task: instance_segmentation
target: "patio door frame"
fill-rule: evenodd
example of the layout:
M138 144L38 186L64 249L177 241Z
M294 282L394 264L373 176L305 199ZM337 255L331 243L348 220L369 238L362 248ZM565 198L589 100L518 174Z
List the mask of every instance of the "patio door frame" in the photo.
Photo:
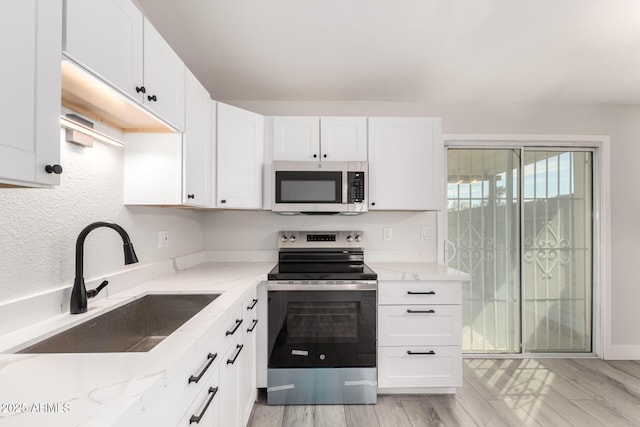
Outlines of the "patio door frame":
M593 206L592 217L593 227L592 246L593 250L592 297L592 353L530 353L524 352L509 354L469 354L464 357L471 358L491 357L495 358L589 357L607 358L608 349L611 345L610 329L611 319L611 260L610 187L610 140L608 136L596 135L542 135L520 134L443 134L444 154L444 183L447 183L447 154L449 148L470 149L513 149L526 150L565 149L569 151L583 151L588 149L593 151ZM447 212L445 207L438 215L438 238L438 262L446 264L447 256ZM447 207L447 191L444 191L444 202L443 206Z

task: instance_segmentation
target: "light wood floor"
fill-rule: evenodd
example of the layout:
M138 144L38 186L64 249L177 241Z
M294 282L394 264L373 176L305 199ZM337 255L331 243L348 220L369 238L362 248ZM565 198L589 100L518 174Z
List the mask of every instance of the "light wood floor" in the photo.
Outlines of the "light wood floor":
M473 426L545 426L640 426L640 361L605 361L594 359L533 359L523 360L487 359L469 359L464 361L464 387L455 395L379 395L377 405L279 406L267 406L263 395L255 406L249 423L249 427L360 426L364 427Z

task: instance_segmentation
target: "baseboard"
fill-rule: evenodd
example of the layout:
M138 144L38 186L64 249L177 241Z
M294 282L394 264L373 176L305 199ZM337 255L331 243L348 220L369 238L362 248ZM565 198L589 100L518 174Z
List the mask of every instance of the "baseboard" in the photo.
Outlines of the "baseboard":
M604 357L605 360L640 360L640 345L610 345L605 348Z

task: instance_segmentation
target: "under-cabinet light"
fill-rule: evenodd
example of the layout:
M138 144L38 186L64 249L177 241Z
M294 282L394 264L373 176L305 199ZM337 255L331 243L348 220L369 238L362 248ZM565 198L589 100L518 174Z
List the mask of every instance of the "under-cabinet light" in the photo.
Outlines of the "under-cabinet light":
M122 148L125 144L121 141L103 133L95 130L82 123L75 121L71 118L66 116L61 116L60 121L62 126L68 129L71 129L93 138L98 141ZM78 141L68 141L78 144ZM85 146L90 146L83 143L79 144ZM85 121L83 118L83 122Z

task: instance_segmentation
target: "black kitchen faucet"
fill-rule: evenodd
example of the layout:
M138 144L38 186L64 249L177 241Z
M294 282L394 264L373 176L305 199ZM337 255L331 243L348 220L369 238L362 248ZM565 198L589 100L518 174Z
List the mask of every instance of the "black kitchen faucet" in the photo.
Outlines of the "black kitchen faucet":
M87 299L95 297L109 282L105 281L95 289L87 291L85 285L83 274L83 262L84 242L88 234L95 229L103 227L110 228L116 231L121 237L123 241L124 257L124 261L125 265L137 263L138 259L135 253L134 248L126 231L120 226L114 223L102 222L95 222L85 227L80 233L76 241L75 272L75 277L70 302L70 314L79 314L87 311Z

